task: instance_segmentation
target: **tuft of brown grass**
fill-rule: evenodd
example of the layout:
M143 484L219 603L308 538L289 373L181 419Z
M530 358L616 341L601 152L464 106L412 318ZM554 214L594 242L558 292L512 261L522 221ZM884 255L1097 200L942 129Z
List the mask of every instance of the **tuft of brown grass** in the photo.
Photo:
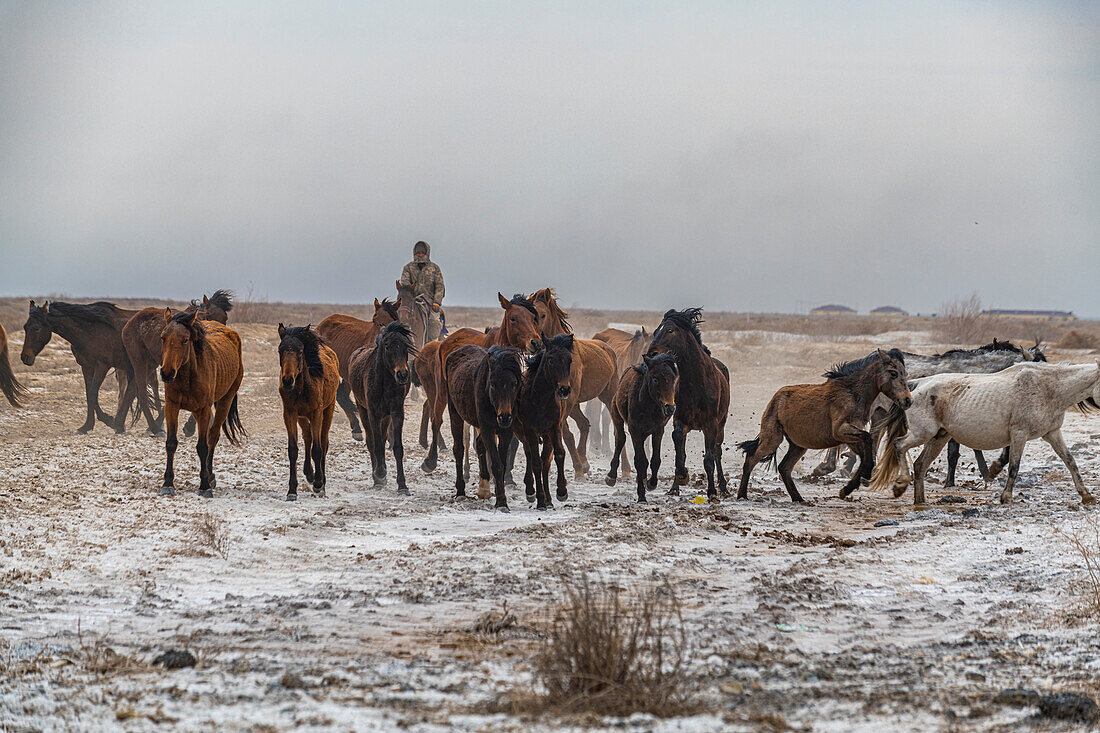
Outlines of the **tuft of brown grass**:
M1083 614L1093 618L1100 618L1100 519L1093 515L1089 515L1084 518L1082 523L1067 531L1056 531L1068 545L1080 557L1083 567L1083 581L1078 589L1081 598Z
M982 304L978 295L975 293L967 298L959 298L943 303L940 308L938 328L942 336L952 343L961 344L975 343L982 339L983 335L987 328L988 317L982 315Z
M1061 339L1058 344L1060 348L1069 349L1095 349L1100 348L1100 337L1094 334L1084 332L1076 329L1072 329L1065 334Z
M149 664L127 654L119 654L108 643L107 634L84 633L78 620L77 639L77 648L67 655L73 663L98 676L122 674L149 670Z
M689 713L699 708L696 699L697 683L687 669L692 652L684 625L679 598L668 581L626 593L612 585L594 582L584 575L578 578L563 579L564 601L554 612L545 637L533 661L535 678L546 691L542 698L529 700L530 705L560 712L623 716L641 711L665 718Z
M230 536L229 527L225 519L206 512L198 520L195 525L195 534L192 541L195 549L204 552L211 551L222 557L223 560L227 560L232 540Z

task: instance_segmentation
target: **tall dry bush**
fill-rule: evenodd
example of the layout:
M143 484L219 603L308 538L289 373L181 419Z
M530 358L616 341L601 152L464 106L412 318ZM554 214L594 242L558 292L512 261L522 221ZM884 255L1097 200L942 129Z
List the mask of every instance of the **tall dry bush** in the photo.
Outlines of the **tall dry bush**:
M1100 619L1100 519L1090 514L1084 518L1082 523L1074 526L1071 530L1057 532L1070 548L1080 557L1083 568L1082 581L1078 589L1084 614L1095 619Z
M1059 340L1058 347L1066 349L1095 349L1100 348L1100 338L1094 334L1084 332L1076 329L1071 329Z
M982 339L988 328L989 317L982 314L982 304L979 296L975 293L967 298L959 298L946 302L941 305L939 316L938 329L942 336L951 343L964 344L976 343Z
M638 711L665 717L680 715L696 709L696 684L688 669L692 650L683 621L679 599L669 582L648 586L626 593L611 585L594 582L585 575L578 578L562 578L565 600L555 611L547 633L534 660L535 676L545 690L544 707L563 712L590 712L602 715L626 716Z

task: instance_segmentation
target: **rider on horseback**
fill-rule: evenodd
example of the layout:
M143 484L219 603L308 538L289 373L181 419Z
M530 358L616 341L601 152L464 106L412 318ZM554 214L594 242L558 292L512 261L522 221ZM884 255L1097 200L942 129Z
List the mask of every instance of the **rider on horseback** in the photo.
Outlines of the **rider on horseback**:
M426 319L425 342L433 341L439 338L442 325L442 311L441 304L445 293L443 277L439 266L430 260L430 247L425 241L418 241L413 247L413 260L404 266L400 282L411 289L430 304L431 316Z

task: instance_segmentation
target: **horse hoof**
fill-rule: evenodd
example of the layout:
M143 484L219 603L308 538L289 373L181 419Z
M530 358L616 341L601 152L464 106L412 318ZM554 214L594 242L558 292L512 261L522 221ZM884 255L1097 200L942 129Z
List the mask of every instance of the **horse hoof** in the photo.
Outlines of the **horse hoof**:
M209 489L203 490L198 491L198 496L205 498L213 498L213 491Z
M717 494L709 495L707 501L712 504L721 504L721 499Z
M865 487L871 486L870 485L870 479L861 477L859 482L860 486Z
M1090 494L1086 494L1081 500L1083 505L1094 504L1097 500Z
M609 475L605 477L605 484L611 487L615 486L617 479Z
M675 480L675 484L681 486L689 484L689 476L686 472L684 474L676 476Z
M357 442L364 442L364 434L361 432L353 432L352 435L353 440Z
M517 485L514 480L505 480L504 485L504 489L516 489Z
M526 494L525 496L527 501L530 503L534 503L536 499L535 495L533 494Z
M456 494L454 497L454 501L458 502L462 502L466 501L468 497L464 494Z
M564 489L560 489L556 491L556 496L560 502L568 499L568 492Z
M536 506L536 511L544 512L547 510L547 506Z
M79 435L84 435L91 431L92 428L79 428L74 432Z
M421 469L426 473L431 473L436 469L436 465L434 462L430 464L427 460L422 463Z
M670 496L680 496L680 491L678 487L674 485L673 487L669 489L666 493Z
M646 498L644 497L639 497L638 499L638 503L648 503Z
M403 496L411 496L411 493L407 487L399 487L396 494Z
M160 489L159 494L161 496L175 496L175 491L174 487L169 486L165 486Z
M313 492L316 497L324 498L326 496L326 492L324 488L313 488Z
M298 498L296 493L288 493L286 497L286 501L289 502L293 502L297 501L297 497Z
M494 510L497 511L504 513L510 513L510 508L506 505L501 505L503 506L498 506L494 507Z

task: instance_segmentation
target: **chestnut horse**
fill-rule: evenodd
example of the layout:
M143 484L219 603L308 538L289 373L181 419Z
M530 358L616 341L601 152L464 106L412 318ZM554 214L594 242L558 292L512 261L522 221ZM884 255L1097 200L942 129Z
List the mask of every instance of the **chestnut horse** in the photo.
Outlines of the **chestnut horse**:
M24 327L25 337L21 358L24 364L30 366L55 333L69 342L74 356L83 373L87 406L87 419L77 432L84 435L93 428L97 419L112 428L116 426L116 416L121 413L124 420L126 411L122 402L128 387L128 378L132 368L121 338L122 328L138 311L122 309L111 303L101 301L85 305L46 301L40 308L31 300L29 308L29 317ZM115 417L107 413L99 406L98 394L103 381L113 367L118 383L119 404Z
M609 327L593 335L592 339L606 342L615 353L616 358L617 376L619 380L631 369L640 363L650 335L644 327L636 330L632 334L617 328ZM606 449L611 447L609 442L613 435L609 412L602 408L600 401L589 401L586 412L592 427L592 444L598 449ZM624 479L630 476L630 463L628 454L624 454L622 466Z
M912 404L903 354L897 349L886 351L879 349L865 357L838 365L824 374L826 383L786 386L777 391L769 403L761 419L761 430L756 439L738 444L746 456L738 494L739 499L747 498L748 481L754 467L762 461L774 461L776 453L785 437L790 446L777 469L793 502L804 501L791 478L791 471L808 449L825 449L840 445L850 445L860 457L859 469L840 491L840 497L847 497L863 482L870 481L874 464L874 448L870 433L865 429L874 403L881 393L903 410Z
M615 433L615 448L606 482L610 486L614 486L621 455L626 442L625 426L629 428L635 451L638 502L646 502L647 468L653 470L648 482L649 491L656 488L661 460L660 453L665 426L675 411L675 398L678 385L679 375L675 360L670 354L660 354L653 356L643 354L642 363L632 368L620 380L611 412ZM645 442L647 437L652 437L652 459L646 463Z
M402 432L405 400L410 388L410 374L409 363L416 351L410 329L403 322L392 322L383 329L376 343L359 348L351 357L349 376L353 395L364 427L366 442L370 455L374 485L378 486L383 483L386 475L385 454L386 440L389 436L396 465L398 494L409 495L404 471Z
M237 393L244 374L241 352L241 339L237 332L215 321L198 321L196 313L173 313L166 308L164 314L166 324L162 332L162 360L160 372L164 384L166 427L166 467L161 495L175 495L173 463L178 442L177 435L179 410L189 410L196 418L198 426L198 454L200 462L200 477L199 496L211 499L216 483L213 467L213 455L222 429L231 444L237 445L244 431L239 418Z
M572 334L562 334L552 338L542 337L543 349L527 360L527 371L521 384L516 403L516 430L524 447L527 465L525 484L527 500L536 500L536 509L543 510L554 507L549 492L549 467L552 456L557 465L557 498L567 499L566 482L564 476L564 453L562 441L566 412L571 395L571 365L575 343Z
M448 399L445 365L447 357L457 349L470 344L488 348L499 345L534 352L541 346L536 328L537 311L533 303L521 294L516 294L510 301L498 292L498 300L504 312L500 326L480 331L469 328L458 329L442 341L429 343L422 349L415 362L416 371L426 393L425 417L430 406L432 438L428 454L423 462L422 469L428 472L435 470L438 462L438 449L443 411L447 407ZM423 417L420 434L424 435Z
M279 392L283 408L283 417L288 439L289 481L287 501L297 501L297 487L298 427L301 426L305 451L303 470L307 483L312 484L314 494L321 497L325 496L330 427L336 402L336 392L340 381L337 356L310 327L285 327L281 322L278 327L280 372Z
M7 335L1 323L0 326L0 389L13 407L22 407L21 398L25 397L28 393L25 387L15 377L8 359L8 348Z
M676 393L674 425L672 436L675 449L675 478L668 494L679 495L679 486L688 482L685 445L686 435L692 430L703 431L705 450L703 463L707 478L707 492L709 501L719 501L715 485L715 474L717 470L719 487L725 495L727 483L721 461L725 427L730 401L730 385L728 371L723 363L712 357L702 341L699 325L702 321L702 308L690 308L679 311L670 308L654 333L648 350L650 354L671 353L676 361L680 376Z
M158 307L149 307L141 310L126 323L122 330L122 340L133 370L122 404L126 406L126 414L136 399L138 409L147 421L147 432L154 435L162 435L163 411L161 407L156 372L162 357L162 342L160 335L164 325L163 310ZM219 289L209 298L204 295L202 301L192 300L184 312L197 312L199 320L215 321L225 324L233 307L231 291ZM195 428L195 418L190 416L184 428L185 435L193 435ZM116 421L116 433L125 433L125 413ZM158 414L154 418L150 404L150 395Z
M351 316L340 314L331 315L320 322L315 331L336 354L339 362L340 385L337 394L338 403L349 419L353 440L363 441L363 434L357 415L357 408L351 395L348 374L351 354L361 347L372 344L385 325L399 319L399 304L384 298L381 302L376 298L374 302L375 311L371 320L367 321Z
M579 479L588 475L590 468L587 458L587 443L591 424L579 405L597 398L609 409L614 399L618 375L615 351L607 344L598 340L574 339L570 378L571 390L566 409L567 416L573 419L579 429L579 437L576 443L567 426L563 424L563 438L570 455L575 477ZM532 294L530 298L539 314L538 327L540 335L550 338L562 334L572 334L567 313L561 309L551 288L545 288Z

